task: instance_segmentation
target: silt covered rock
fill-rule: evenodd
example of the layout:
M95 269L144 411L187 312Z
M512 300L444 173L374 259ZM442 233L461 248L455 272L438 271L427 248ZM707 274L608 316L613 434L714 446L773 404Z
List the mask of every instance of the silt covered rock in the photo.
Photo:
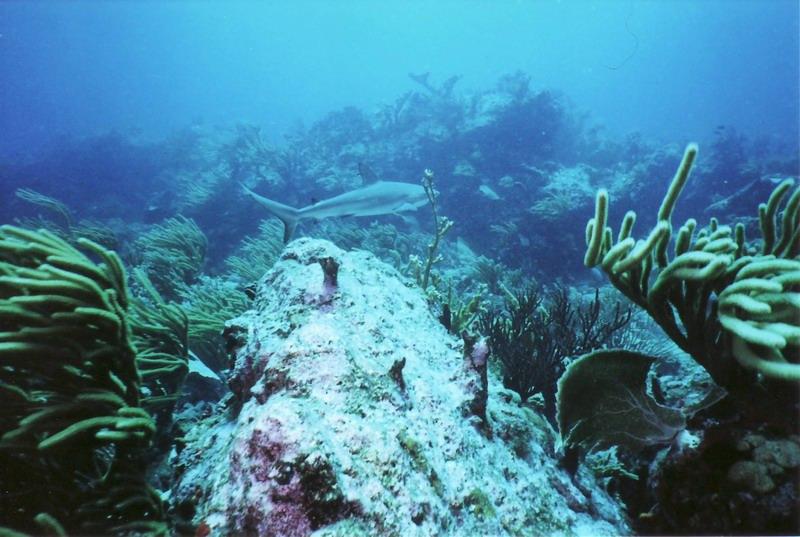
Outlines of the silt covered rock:
M326 241L303 239L292 242L262 281L252 310L228 324L235 361L228 380L234 396L188 428L184 446L173 462L177 474L171 500L174 510L201 535L327 535L520 535L565 534L610 535L630 532L619 507L582 468L574 477L557 466L552 428L537 413L514 400L489 371L487 400L481 343L471 342L465 357L463 341L449 334L430 313L423 295L395 271L366 252L345 252Z

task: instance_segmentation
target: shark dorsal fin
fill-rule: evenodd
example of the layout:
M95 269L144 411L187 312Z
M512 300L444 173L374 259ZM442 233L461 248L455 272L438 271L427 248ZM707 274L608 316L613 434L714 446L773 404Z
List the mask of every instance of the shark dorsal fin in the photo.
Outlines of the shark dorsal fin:
M374 183L379 182L379 178L369 166L362 162L359 162L358 167L359 174L361 177L365 185Z

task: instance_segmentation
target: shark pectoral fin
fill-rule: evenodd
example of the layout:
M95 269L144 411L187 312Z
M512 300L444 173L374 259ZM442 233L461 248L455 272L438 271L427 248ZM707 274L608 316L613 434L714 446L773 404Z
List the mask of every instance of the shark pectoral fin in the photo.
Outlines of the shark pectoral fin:
M288 243L294 233L297 224L297 220L283 220L284 226L284 233L283 240L284 244Z
M402 204L393 211L396 213L412 211L416 211L417 210L417 206L410 203L404 203Z
M419 222L416 217L406 215L402 214L396 214L403 222L405 224L415 229L419 228Z

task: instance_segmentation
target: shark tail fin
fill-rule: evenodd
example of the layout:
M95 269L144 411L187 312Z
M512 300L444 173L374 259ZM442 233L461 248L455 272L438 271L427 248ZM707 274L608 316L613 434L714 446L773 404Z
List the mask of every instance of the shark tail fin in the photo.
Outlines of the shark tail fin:
M298 209L280 203L266 198L257 194L242 184L243 191L267 209L269 213L280 219L284 225L284 235L283 239L284 243L288 242L293 234L297 224L300 218Z

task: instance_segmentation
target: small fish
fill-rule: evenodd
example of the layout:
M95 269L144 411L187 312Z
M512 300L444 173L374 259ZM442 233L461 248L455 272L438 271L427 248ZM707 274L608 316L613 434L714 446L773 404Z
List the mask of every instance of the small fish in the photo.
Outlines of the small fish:
M489 186L482 184L477 190L486 197L491 200L497 201L501 199L499 195L493 190Z

